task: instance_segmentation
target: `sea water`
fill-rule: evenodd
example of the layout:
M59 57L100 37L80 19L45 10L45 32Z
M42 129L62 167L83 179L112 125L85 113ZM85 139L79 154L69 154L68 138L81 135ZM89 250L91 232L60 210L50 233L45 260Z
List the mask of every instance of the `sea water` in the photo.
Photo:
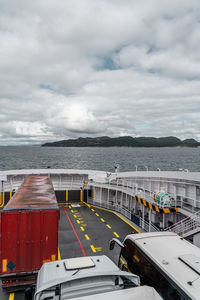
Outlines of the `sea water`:
M83 147L79 148L73 147L50 147L28 146L0 146L0 170L28 169L43 168L56 168L77 169L100 170L114 172L114 167L118 162L120 171L133 171L137 169L138 171L147 170L155 170L158 168L163 171L173 171L181 169L192 171L200 171L200 148L139 148L121 147L99 148Z

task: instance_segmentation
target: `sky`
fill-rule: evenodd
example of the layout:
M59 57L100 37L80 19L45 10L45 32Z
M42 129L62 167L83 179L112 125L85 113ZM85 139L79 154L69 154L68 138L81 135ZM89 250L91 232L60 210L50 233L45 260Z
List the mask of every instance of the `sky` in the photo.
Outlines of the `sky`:
M147 137L175 136L181 139L192 138L200 141L200 0L194 0L53 0L20 0L16 1L0 0L0 145L31 145L71 138L105 136L115 137L120 136Z

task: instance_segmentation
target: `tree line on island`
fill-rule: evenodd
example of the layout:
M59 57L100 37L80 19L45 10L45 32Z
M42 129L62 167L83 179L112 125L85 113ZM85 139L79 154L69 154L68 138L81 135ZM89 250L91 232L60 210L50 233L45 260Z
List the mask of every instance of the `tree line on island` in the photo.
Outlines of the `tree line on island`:
M92 138L88 137L84 138L81 137L77 139L72 139L64 140L53 142L46 143L41 146L44 147L200 147L200 143L193 139L189 139L181 140L178 138L172 136L168 137L162 137L158 138L152 137L138 137L134 138L130 136L117 137L111 138L107 136L100 137L96 137Z

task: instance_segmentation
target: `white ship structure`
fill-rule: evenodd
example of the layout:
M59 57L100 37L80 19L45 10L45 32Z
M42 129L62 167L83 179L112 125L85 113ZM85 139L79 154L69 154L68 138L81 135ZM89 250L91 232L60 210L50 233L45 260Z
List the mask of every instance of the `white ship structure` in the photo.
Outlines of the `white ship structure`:
M51 177L57 196L58 202L65 203L70 202L70 199L82 201L116 212L124 217L135 225L138 231L145 232L161 231L165 230L175 232L200 247L200 172L195 172L181 171L177 172L163 171L153 171L117 172L113 173L101 171L91 170L61 169L26 169L22 170L0 171L0 206L3 207L9 200L21 184L26 176L31 175L46 175Z

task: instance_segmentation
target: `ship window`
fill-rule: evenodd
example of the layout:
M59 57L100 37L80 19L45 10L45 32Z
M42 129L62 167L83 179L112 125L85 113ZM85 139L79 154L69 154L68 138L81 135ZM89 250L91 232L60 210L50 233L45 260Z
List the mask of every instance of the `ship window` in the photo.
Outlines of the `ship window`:
M140 276L141 285L147 285L155 288L160 295L163 299L172 300L182 300L187 298L182 295L180 290L179 290L166 278L164 276L148 259L139 249L135 247L131 241L127 240L125 242L125 247L121 251L119 261L119 268L125 271L128 271Z

